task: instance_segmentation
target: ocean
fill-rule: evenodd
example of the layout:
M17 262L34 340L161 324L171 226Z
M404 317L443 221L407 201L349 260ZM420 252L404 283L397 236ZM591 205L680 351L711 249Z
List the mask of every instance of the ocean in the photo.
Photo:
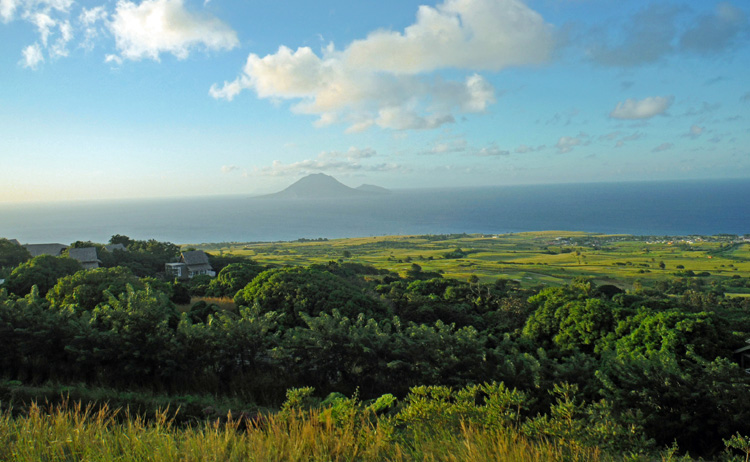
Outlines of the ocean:
M716 180L507 186L472 188L395 190L389 195L329 200L279 199L271 200L238 195L172 199L6 204L0 203L0 237L14 238L24 243L70 243L80 239L106 243L113 234L124 234L136 239L154 239L179 243L285 241L303 238L333 238L387 235L468 233L498 234L550 230L583 231L599 233L645 235L750 234L750 179L737 180Z

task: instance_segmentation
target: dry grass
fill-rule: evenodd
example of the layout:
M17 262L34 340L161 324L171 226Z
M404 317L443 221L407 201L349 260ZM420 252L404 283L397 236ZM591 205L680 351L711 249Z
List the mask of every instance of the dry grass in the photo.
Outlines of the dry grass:
M49 410L33 405L25 416L13 417L8 413L0 414L0 460L5 461L188 461L401 461L541 461L564 460L587 461L611 460L596 449L586 449L529 440L511 431L497 433L465 426L458 432L436 430L428 436L415 436L410 440L404 440L387 421L356 416L348 421L335 423L314 410L270 417L259 424L241 428L241 422L230 420L224 423L210 423L188 428L174 427L167 411L158 413L151 422L129 416L127 412L104 409L95 412L90 408L61 405Z

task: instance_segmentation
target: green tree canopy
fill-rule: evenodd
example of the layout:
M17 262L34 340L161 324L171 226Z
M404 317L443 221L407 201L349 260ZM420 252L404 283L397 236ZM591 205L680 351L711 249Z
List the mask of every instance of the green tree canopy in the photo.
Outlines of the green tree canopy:
M305 313L310 316L317 316L322 313L331 313L333 309L339 310L343 315L355 317L361 312L370 317L382 318L386 313L386 308L346 280L328 272L310 268L293 267L266 271L259 275L243 289L237 293L234 299L237 305L250 306L257 305L265 312L276 311L284 314L283 323L290 326L305 324L299 313Z
M252 261L249 260L241 263L232 263L224 267L218 274L216 278L211 281L208 294L214 296L228 296L233 297L238 291L244 287L263 271L263 267Z
M142 289L146 286L127 268L123 267L101 268L91 270L83 270L71 275L60 278L55 285L49 291L46 296L53 306L61 307L68 305L74 305L86 310L91 310L99 304L109 299L112 295L117 296L126 292L129 285L136 289Z
M26 248L17 244L16 243L4 238L0 238L0 268L10 268L18 266L18 265L31 259L31 255Z
M73 274L82 269L80 263L76 260L65 257L56 257L48 255L41 255L30 260L16 267L6 281L4 286L9 292L20 296L30 293L33 286L37 286L40 294L45 294L56 284L58 279L65 276Z

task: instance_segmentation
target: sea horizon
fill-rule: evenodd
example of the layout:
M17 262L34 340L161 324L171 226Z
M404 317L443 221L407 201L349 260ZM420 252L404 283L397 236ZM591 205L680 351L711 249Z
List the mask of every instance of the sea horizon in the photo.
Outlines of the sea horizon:
M397 189L386 195L332 199L279 199L256 201L261 195L245 194L164 198L93 200L61 202L0 203L0 237L14 238L24 243L91 241L107 242L112 234L124 234L136 239L155 239L183 244L217 242L257 242L392 235L466 233L495 234L532 231L584 231L593 233L647 235L750 234L750 179L706 180L642 181Z

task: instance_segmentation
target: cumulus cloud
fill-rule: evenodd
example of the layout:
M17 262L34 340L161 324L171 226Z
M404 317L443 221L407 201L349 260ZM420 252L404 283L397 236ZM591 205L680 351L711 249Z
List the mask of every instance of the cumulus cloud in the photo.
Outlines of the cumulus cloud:
M415 23L409 26L402 32L379 30L368 35L366 39L354 41L347 50L345 59L348 66L377 71L412 74L447 68L458 68L480 70L499 70L507 67L541 63L547 60L553 45L552 30L539 14L517 0L447 0L436 7L419 6Z
M39 44L30 45L23 49L22 54L23 58L21 64L25 67L32 69L37 69L40 64L44 61L44 57L42 53L41 48Z
M663 143L659 145L652 149L652 152L656 153L657 152L661 152L669 150L673 148L675 144L671 143Z
M93 50L96 39L103 35L114 37L118 54L108 54L105 61L121 64L125 60L153 59L158 61L162 53L170 53L180 59L187 57L192 50L198 48L209 50L230 49L238 45L237 35L228 25L209 15L187 11L183 0L144 0L139 3L128 0L118 0L111 15L107 3L87 8L82 6L75 16L71 10L77 3L73 0L0 0L0 19L5 22L21 19L33 25L38 35L38 42L24 50L25 55L34 52L36 57L47 55L51 58L69 56L68 44L76 37L80 38L78 46L86 50Z
M191 50L197 47L213 50L231 49L240 44L235 31L215 17L190 12L185 8L183 0L145 0L139 4L126 0L120 0L117 4L116 9L109 27L115 39L121 58L133 60L148 59L159 60L162 53L171 53L179 59L185 59Z
M222 173L227 174L236 171L240 170L240 167L239 167L235 165L225 165L221 167L221 169Z
M700 16L692 26L686 30L680 39L679 46L683 50L701 54L712 54L727 48L743 32L748 31L748 19L743 11L727 2L717 4L714 14Z
M15 11L18 7L19 1L17 0L0 0L0 18L2 18L3 22L7 22L13 19Z
M537 64L547 60L553 47L551 27L535 12L517 0L447 0L436 7L423 6L418 9L416 22L401 32L377 30L361 40L353 41L345 50L338 50L331 44L319 55L307 46L293 50L282 45L276 53L262 57L250 53L240 76L233 81L211 87L209 93L215 98L232 99L245 89L253 89L258 97L297 101L292 107L293 112L315 115L319 126L346 122L349 131L361 131L373 126L395 130L418 129L432 129L456 120L455 114L484 112L495 100L495 89L480 75L475 73L462 80L446 80L425 74L440 69L478 70L498 70L511 66Z
M647 119L665 113L672 103L674 98L670 95L665 97L648 97L642 100L628 99L623 102L619 102L616 107L609 116L616 119Z

